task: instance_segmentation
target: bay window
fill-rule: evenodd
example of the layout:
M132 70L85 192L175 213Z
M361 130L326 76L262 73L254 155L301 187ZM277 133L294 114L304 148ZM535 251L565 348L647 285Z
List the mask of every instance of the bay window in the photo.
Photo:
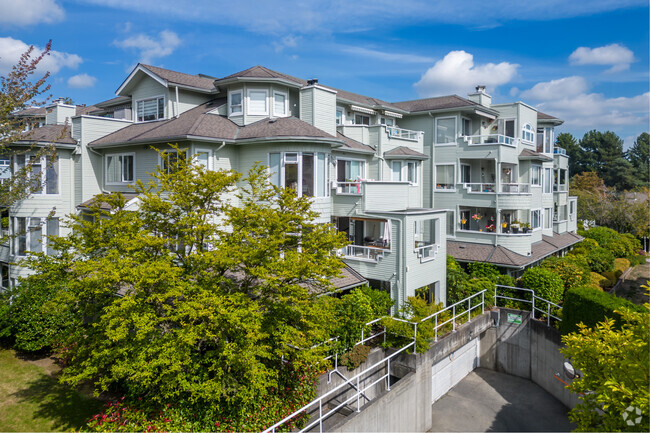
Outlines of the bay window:
M436 136L435 144L456 144L457 130L456 122L457 122L456 117L442 117L436 118L435 125L435 138Z
M242 103L243 97L243 93L240 89L240 91L229 92L229 115L239 115L243 114L243 107Z
M553 176L552 169L550 168L544 168L544 175L543 180L544 188L543 192L544 194L548 194L552 193L552 186Z
M530 182L532 186L541 186L541 167L539 166L534 165L532 166L531 167Z
M452 164L441 164L436 166L436 177L435 190L455 190L455 185L454 181L455 177L454 172L455 166Z
M273 92L274 101L273 110L273 115L277 117L283 117L287 116L288 111L287 107L288 103L287 99L287 94L280 92Z
M109 184L132 183L134 180L134 165L135 153L125 153L123 154L112 154L106 155L106 183Z
M419 165L417 161L392 161L391 166L391 180L400 182L401 181L406 181L413 185L417 185L418 181L418 165Z
M530 223L533 230L541 228L541 212L540 208L535 210L531 210L530 218L531 222Z
M294 189L299 196L322 197L328 196L327 182L328 184L328 175L327 171L328 165L328 158L325 153L295 152L287 152L283 153L269 153L269 164L270 180L273 185L284 188Z
M204 167L205 170L212 170L212 154L211 150L197 149L194 157L196 162L200 165Z
M267 90L248 90L248 115L268 115L269 113L267 100L268 98L268 94Z
M136 101L136 118L137 122L153 121L165 118L164 114L165 98L161 96L159 97L145 99Z

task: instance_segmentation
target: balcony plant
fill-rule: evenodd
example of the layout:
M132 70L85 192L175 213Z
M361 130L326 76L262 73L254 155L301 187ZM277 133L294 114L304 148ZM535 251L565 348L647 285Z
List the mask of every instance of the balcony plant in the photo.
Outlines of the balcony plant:
M472 219L477 222L481 220L482 216L480 214L476 213L477 214L472 215Z
M529 232L531 227L530 224L531 223L526 222L521 224L523 233L527 233Z
M513 234L517 234L519 231L521 224L521 222L520 221L515 219L510 225L511 228L513 232Z
M494 232L495 230L495 226L494 224L490 224L486 226L486 230L489 232Z

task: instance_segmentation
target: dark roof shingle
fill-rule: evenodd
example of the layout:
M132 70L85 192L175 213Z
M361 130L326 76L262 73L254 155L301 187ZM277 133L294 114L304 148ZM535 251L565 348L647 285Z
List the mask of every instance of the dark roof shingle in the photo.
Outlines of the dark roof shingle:
M21 134L20 142L43 143L68 144L77 144L76 140L73 139L71 135L71 127L68 125L47 125L37 128L35 128L25 133Z
M412 112L435 110L458 108L470 106L481 107L481 105L477 103L461 97L457 95L448 95L450 96L445 96L422 99L407 101L392 103L396 106L402 109Z
M400 146L391 150L383 153L385 158L390 158L394 159L399 158L414 159L418 159L422 160L430 158L426 155L413 149L404 146Z
M151 72L170 83L206 90L214 90L214 79L203 76L187 74L162 68L144 64L139 64L144 68L148 69Z
M337 138L343 141L343 147L337 150L348 150L361 152L374 154L375 150L374 148L370 146L357 141L348 137L344 135L337 131Z

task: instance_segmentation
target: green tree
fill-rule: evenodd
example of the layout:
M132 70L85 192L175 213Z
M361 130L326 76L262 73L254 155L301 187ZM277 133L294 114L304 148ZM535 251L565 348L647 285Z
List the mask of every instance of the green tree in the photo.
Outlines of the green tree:
M212 422L216 420L237 430L262 429L310 399L314 392L313 383L324 349L316 345L330 337L334 312L316 297L330 290L329 278L338 274L343 263L332 252L346 244L342 236L329 225L315 224L317 213L311 209L309 199L270 185L264 167L254 167L245 179L231 171L210 171L182 157L171 163L170 173L158 169L151 184L138 183L139 210L126 211L124 198L119 193L98 197L91 209L91 219L71 215L71 236L54 240L59 257L38 255L27 262L36 273L29 280L53 281L67 290L61 297L77 319L60 343L59 355L67 362L61 380L72 385L91 380L98 391L110 389L123 392L130 402L139 396L153 406L176 402ZM253 414L256 424L245 416Z
M650 135L648 132L644 132L638 136L633 146L626 152L626 156L634 168L637 175L642 185L648 187L650 182Z
M582 171L592 171L597 173L604 181L606 186L613 187L619 190L626 190L636 186L634 171L632 165L624 158L623 147L623 141L614 133L610 131L603 132L592 130L585 134L579 143L582 150L580 164Z
M543 298L556 304L560 304L563 300L564 288L563 280L554 272L552 270L540 267L534 267L525 271L519 281L522 287L534 290L536 296Z
M617 329L614 325L614 321L609 319L593 328L588 328L581 323L579 331L561 337L566 346L560 350L580 372L580 377L573 380L568 388L573 392L581 394L580 403L569 412L570 419L578 425L577 431L650 431L649 415L650 393L649 373L650 311L642 312L620 311L622 325ZM638 421L637 407L641 415Z
M569 172L572 176L584 172L585 170L581 164L583 160L583 152L576 138L571 133L562 133L557 136L557 146L565 149L567 154L569 157Z

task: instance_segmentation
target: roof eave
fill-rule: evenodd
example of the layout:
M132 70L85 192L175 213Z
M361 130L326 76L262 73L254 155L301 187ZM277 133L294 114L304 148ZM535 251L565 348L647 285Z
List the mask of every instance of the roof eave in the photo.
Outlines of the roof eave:
M162 85L167 88L168 86L168 82L159 76L143 66L140 62L134 69L115 92L119 96L129 96L127 95L122 95L122 92L127 88L129 84L135 77L138 72L142 72L148 75Z
M259 83L281 83L285 85L299 89L303 87L303 85L299 83L286 79L282 78L266 77L233 77L229 78L221 79L214 80L215 89L217 86L226 85L240 83L250 82Z

